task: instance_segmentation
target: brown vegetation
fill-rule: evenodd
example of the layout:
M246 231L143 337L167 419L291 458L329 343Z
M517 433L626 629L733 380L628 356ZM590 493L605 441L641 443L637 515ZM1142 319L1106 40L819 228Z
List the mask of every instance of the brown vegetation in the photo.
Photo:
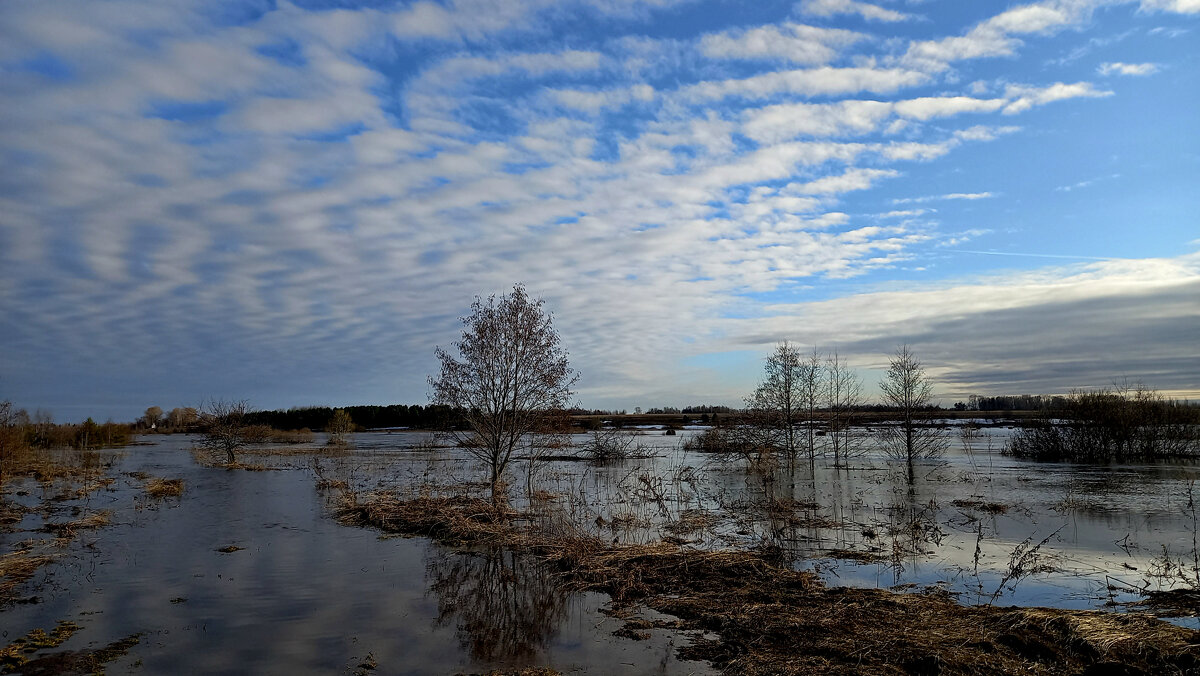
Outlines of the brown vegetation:
M145 486L146 493L152 497L156 498L175 497L182 495L184 488L184 481L180 479L149 478Z
M718 639L698 639L681 651L681 657L708 660L732 674L767 674L1024 673L1109 673L1174 673L1200 667L1200 634L1143 615L1033 608L963 607L945 595L903 594L880 590L825 587L812 573L793 571L765 551L700 551L662 542L646 545L614 546L561 523L547 529L545 520L476 498L458 496L403 499L392 493L382 492L362 496L346 493L336 512L344 523L373 526L390 532L427 536L454 546L502 546L542 558L571 588L607 592L617 605L638 604L681 618L680 627L717 633Z

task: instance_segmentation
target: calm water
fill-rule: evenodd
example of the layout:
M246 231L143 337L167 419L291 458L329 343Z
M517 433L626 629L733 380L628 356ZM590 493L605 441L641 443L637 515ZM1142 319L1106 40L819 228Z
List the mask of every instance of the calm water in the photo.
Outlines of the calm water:
M96 647L140 631L142 643L108 667L108 673L348 673L370 654L379 664L378 674L447 674L510 666L550 666L564 673L596 670L606 673L708 673L705 664L675 660L674 649L683 638L655 629L650 640L638 642L610 635L624 623L597 612L608 598L593 594L564 594L533 562L496 552L455 553L421 539L381 538L377 532L341 526L331 519L304 460L290 458L278 465L298 468L264 472L229 471L195 466L189 452L190 440L178 437L150 438L156 445L130 448L116 470L185 479L184 496L159 502L142 498L142 482L122 474L112 489L91 495L87 509L113 509L113 526L83 533L59 562L48 565L30 585L43 602L0 609L0 628L9 641L35 627L51 628L56 620L71 619L84 627L59 649ZM31 533L3 535L5 547ZM215 551L231 544L245 549L229 553Z
M73 507L112 510L114 526L84 533L28 587L42 602L0 609L0 626L8 639L67 618L84 627L62 649L95 647L140 631L142 643L109 667L109 673L348 672L370 655L379 663L378 673L446 674L523 666L550 666L564 673L707 673L706 665L676 660L673 651L690 637L657 629L643 642L611 636L623 623L601 613L606 596L567 593L533 560L501 551L455 552L421 539L389 538L371 530L341 526L331 519L310 456L246 458L280 471L228 471L195 465L185 436L128 449L114 470L118 482L83 501L61 502L62 521ZM514 464L511 476L513 502L524 502L528 485L543 493L532 507L546 519L571 518L594 534L630 543L673 537L697 547L770 547L834 584L947 590L964 602L1091 608L1138 598L1121 590L1170 587L1191 571L1196 523L1188 500L1197 468L1177 465L1099 467L1021 462L998 454L1008 430L990 427L969 454L958 441L941 461L918 466L915 480L868 445L844 467L802 463L796 474L756 474L681 447L691 430L672 437L647 429L634 440L649 457L602 467L564 460ZM428 434L358 434L353 454L316 461L322 476L347 480L356 490L384 488L427 493L480 478L479 467L461 450L430 447ZM141 481L126 474L138 471L187 482L182 498L145 499ZM1036 573L1010 577L1014 552L1030 552L1021 563ZM763 509L766 499L791 501L787 513ZM35 533L2 535L6 548ZM847 551L876 558L863 564L849 559ZM216 551L230 545L245 548L230 554Z

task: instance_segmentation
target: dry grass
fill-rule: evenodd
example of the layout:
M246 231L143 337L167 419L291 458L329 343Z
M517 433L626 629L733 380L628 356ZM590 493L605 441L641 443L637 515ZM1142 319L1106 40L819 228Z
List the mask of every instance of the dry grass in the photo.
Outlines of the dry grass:
M154 498L176 497L181 496L184 490L184 481L181 479L150 478L145 485L145 490L148 495Z
M89 514L80 519L68 522L58 522L46 523L40 530L55 534L58 538L69 539L77 535L79 531L96 529L109 525L111 521L111 512L107 510L100 510Z
M136 634L92 650L54 652L36 657L29 656L47 649L58 647L73 635L80 628L75 623L61 620L49 634L41 629L35 629L0 650L0 672L7 673L17 671L28 676L70 674L103 674L105 664L125 655L132 647L138 644L140 635Z
M0 603L11 600L14 589L20 584L31 578L40 567L49 563L53 560L53 556L39 552L35 552L31 547L14 551L0 556Z
M569 588L607 593L619 606L640 605L681 618L680 627L718 633L716 640L695 639L680 657L707 660L731 674L880 674L917 673L1006 674L1017 673L1074 674L1116 663L1123 666L1113 673L1182 673L1200 666L1200 633L1170 625L1148 616L1097 612L960 606L943 595L904 594L872 589L827 588L811 573L794 571L767 551L699 551L664 542L619 547L593 537L552 535L537 530L536 521L474 497L404 498L378 491L361 497L348 493L336 511L344 523L370 526L407 535L423 535L451 545L498 545L537 556L553 565Z

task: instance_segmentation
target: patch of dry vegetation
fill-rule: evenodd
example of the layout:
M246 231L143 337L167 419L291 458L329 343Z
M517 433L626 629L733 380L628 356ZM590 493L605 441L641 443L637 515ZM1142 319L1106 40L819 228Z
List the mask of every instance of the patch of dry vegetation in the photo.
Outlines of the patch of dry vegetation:
M53 534L58 538L71 539L80 531L97 529L109 525L111 521L111 512L107 510L101 510L90 513L79 519L68 522L51 522L44 525L41 530Z
M104 665L126 654L134 646L140 642L140 634L135 634L93 650L65 651L51 653L35 657L30 656L41 651L57 647L70 638L80 627L73 622L59 621L54 629L48 633L39 628L33 630L0 649L0 673L11 673L18 672L27 676L40 676L68 674L104 674Z
M27 546L0 556L0 607L16 600L14 593L18 586L32 577L39 568L51 562L54 557L42 551L35 550L32 546Z
M793 571L768 551L699 551L668 543L618 546L564 527L550 533L538 526L539 521L481 499L460 496L403 498L383 491L362 496L347 492L336 510L340 521L408 535L427 536L449 545L497 545L538 556L552 565L570 588L608 593L617 605L640 605L681 618L680 627L717 633L716 640L698 639L679 652L682 658L707 660L731 674L913 674L1111 673L1179 673L1200 668L1200 634L1144 615L1046 609L964 607L942 595L903 594L882 590L825 587L813 573Z
M148 480L145 486L145 490L148 495L154 498L176 497L181 496L184 490L184 483L183 479L168 479L155 477Z

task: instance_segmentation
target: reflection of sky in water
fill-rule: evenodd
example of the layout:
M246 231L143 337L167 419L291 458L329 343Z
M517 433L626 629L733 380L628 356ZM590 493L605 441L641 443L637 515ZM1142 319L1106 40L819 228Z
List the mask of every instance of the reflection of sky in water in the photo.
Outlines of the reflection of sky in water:
M471 632L463 629L462 617L482 617L472 604L484 604L490 616L501 616L512 595L490 598L482 591L464 599L448 614L440 596L430 589L439 565L443 571L461 557L421 539L383 538L376 531L341 526L331 519L309 471L247 472L199 468L192 463L184 437L169 437L153 447L131 447L118 469L186 479L184 497L159 503L141 498L141 482L122 475L112 490L94 493L86 509L114 509L114 527L83 533L58 564L49 565L33 580L42 603L12 606L1 612L9 641L35 627L50 628L58 619L72 619L84 627L60 649L94 647L141 631L141 643L109 669L111 673L138 660L144 673L278 673L349 672L370 652L379 663L380 673L440 674L484 670L504 664L547 665L564 672L589 664L628 664L629 673L702 673L705 665L675 661L671 635L657 630L650 641L637 642L610 636L622 623L597 612L607 599L594 593L554 599L554 614L528 642L528 651L512 657L499 649L486 663L472 658ZM526 588L539 578L543 601L551 591L528 566L517 564ZM246 548L226 555L215 550L228 544ZM5 547L29 534L2 535ZM289 458L296 466L308 465L308 459ZM507 616L530 606L516 605Z
M622 623L597 612L607 599L595 594L562 596L551 578L527 560L496 552L457 553L417 539L381 537L376 531L337 525L313 484L308 456L252 458L285 471L233 472L194 466L184 437L169 437L153 447L131 447L118 469L186 479L184 498L157 503L142 498L141 483L127 476L90 498L86 509L114 509L114 527L84 533L60 562L35 577L43 603L10 607L2 612L10 634L72 618L85 626L63 649L76 649L143 632L142 642L125 660L141 660L146 673L346 671L371 652L385 673L444 673L536 664L567 671L575 667L619 664L630 673L688 673L704 667L674 660L670 634L656 630L651 641L637 642L610 636ZM768 481L681 447L695 429L672 436L645 429L634 445L655 456L602 467L557 459L536 465L533 484L559 497L536 508L548 519L567 512L593 534L623 542L650 541L669 535L702 546L773 546L833 584L909 588L939 587L958 594L963 603L986 603L1000 587L1014 548L1029 537L1031 546L1051 534L1039 561L1056 569L1008 582L995 603L1090 608L1138 597L1120 590L1159 584L1148 575L1165 545L1176 559L1191 554L1193 521L1185 506L1196 468L1170 465L1103 467L1028 463L999 455L1007 429L989 429L970 455L958 443L941 462L919 466L911 488L902 469L868 451L838 471L819 460L812 470L802 461L794 483L781 472ZM346 479L356 488L392 487L412 491L480 479L479 466L459 449L431 447L425 433L358 434L353 455L319 460L324 475ZM767 496L810 504L790 523L768 518L761 506ZM719 513L704 529L679 531L662 527L684 515ZM510 469L515 503L524 500L528 464L518 459ZM835 549L881 554L882 562L860 563L823 555ZM915 538L903 528L915 514L926 527ZM968 502L1002 504L1008 511L989 514ZM246 548L228 555L214 551L227 544ZM1 535L6 545L28 533ZM501 584L483 584L498 570Z
M910 487L904 470L869 448L839 471L819 459L812 470L802 461L794 484L781 472L768 483L708 456L681 449L696 429L668 437L653 429L640 430L635 443L657 456L599 468L578 462L546 461L537 471L538 486L570 498L576 517L590 526L596 516L602 519L592 532L624 542L650 541L674 533L661 527L689 510L734 512L705 532L684 535L696 546L776 546L799 557L798 566L819 571L830 584L909 588L935 586L954 592L966 603L987 603L999 588L995 603L1083 608L1105 607L1106 601L1135 601L1134 588L1164 588L1173 584L1150 575L1165 546L1175 560L1190 556L1194 524L1187 509L1188 481L1200 475L1200 468L1181 465L1103 466L1031 463L999 455L1011 428L983 428L968 454L957 431L943 460L918 466L915 483ZM428 453L395 453L398 440L408 435L360 435L360 447L379 449L380 471L400 484L425 481L448 470L460 480L477 480L472 461L445 449ZM767 495L813 504L792 527L769 520L759 506ZM1001 582L1009 569L1014 550L1028 537L1030 549L1049 536L1032 562L1055 569ZM821 556L834 548L884 555L883 562L861 563ZM936 530L925 531L915 542L900 531L915 513ZM524 487L526 464L517 461L513 468L514 484ZM1007 508L1003 513L991 513L969 503L996 503ZM411 457L405 469L394 463L399 454ZM587 435L576 435L574 444L586 444Z

